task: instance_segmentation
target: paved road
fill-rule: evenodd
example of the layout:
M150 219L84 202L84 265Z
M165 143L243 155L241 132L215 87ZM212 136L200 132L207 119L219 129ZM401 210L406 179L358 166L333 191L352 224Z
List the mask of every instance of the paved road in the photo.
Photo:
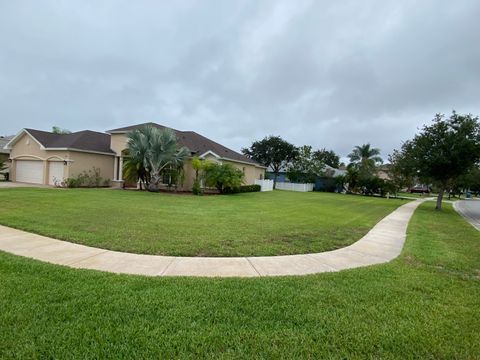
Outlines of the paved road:
M472 199L470 200L465 200L457 201L454 205L457 211L461 214L478 230L480 230L480 200Z

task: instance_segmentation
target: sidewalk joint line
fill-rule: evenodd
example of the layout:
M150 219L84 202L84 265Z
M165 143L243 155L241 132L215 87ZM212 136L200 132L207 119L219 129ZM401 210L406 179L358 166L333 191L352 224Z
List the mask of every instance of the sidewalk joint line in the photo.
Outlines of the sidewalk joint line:
M249 257L246 257L246 259L251 266L258 275L259 276L261 277L262 276L259 271L258 271L254 265L251 261Z

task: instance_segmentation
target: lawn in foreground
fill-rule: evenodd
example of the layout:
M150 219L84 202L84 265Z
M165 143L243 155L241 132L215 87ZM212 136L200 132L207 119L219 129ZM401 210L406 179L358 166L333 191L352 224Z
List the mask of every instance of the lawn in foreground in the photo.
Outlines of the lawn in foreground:
M406 201L322 193L302 193L283 191L241 194L225 196L200 196L99 189L34 189L18 188L0 190L0 224L14 227L56 238L102 248L127 252L181 256L248 256L275 255L318 252L344 247L361 238L380 220Z
M107 274L93 271L70 269L0 253L0 358L113 358L340 358L357 359L371 358L474 359L480 354L480 286L479 273L480 253L480 234L455 213L447 203L442 213L434 212L434 203L426 203L417 210L409 227L406 245L401 257L391 263L341 272L300 277L236 279L158 278Z

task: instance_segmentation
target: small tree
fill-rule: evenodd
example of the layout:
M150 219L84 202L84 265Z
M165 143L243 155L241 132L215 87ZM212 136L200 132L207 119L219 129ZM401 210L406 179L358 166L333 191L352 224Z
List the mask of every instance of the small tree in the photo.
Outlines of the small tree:
M286 168L289 163L297 157L298 151L294 145L284 140L278 136L265 137L263 140L253 142L250 148L243 148L242 151L246 156L271 169L274 174L274 185L276 184L276 180L280 171Z
M227 163L223 164L214 163L209 165L206 171L206 185L212 187L216 187L220 193L224 193L230 189L239 188L243 184L244 180L244 175L242 171L236 168L232 165Z
M438 186L439 192L437 199L436 209L441 211L444 192L462 177L470 172L480 160L480 126L478 118L471 115L459 115L454 110L449 118L437 113L431 125L425 125L419 134L403 144L401 149L398 153L399 161L404 164L405 175L417 177L425 182L432 182Z
M203 192L201 181L205 179L205 175L207 170L212 166L212 162L207 159L201 159L198 157L194 157L192 160L192 166L195 171L195 178L194 183L192 188L192 192L196 195L200 195L204 193Z

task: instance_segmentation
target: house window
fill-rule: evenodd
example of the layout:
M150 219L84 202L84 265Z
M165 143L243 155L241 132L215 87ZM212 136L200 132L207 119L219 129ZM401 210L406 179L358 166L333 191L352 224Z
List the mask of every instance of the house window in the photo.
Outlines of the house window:
M263 180L263 174L260 174L259 179L262 180Z

